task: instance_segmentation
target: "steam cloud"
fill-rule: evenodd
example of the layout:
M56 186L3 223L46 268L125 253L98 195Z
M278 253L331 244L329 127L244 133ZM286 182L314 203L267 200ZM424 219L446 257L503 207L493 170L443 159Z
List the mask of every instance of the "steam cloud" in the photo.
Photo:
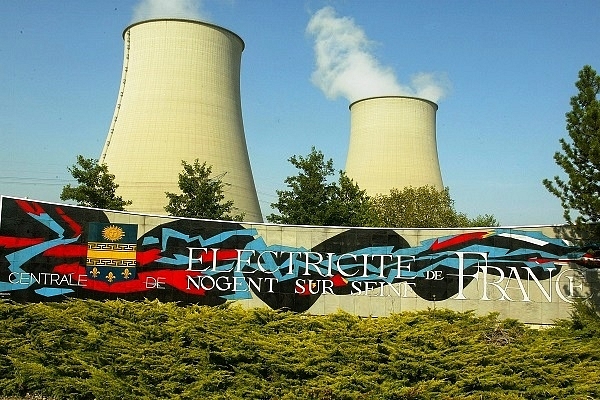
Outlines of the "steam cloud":
M135 22L144 20L160 18L178 18L198 20L208 21L208 19L201 10L201 0L143 0L134 7L132 20Z
M442 78L430 73L418 73L412 77L410 85L403 85L398 82L392 69L381 65L371 52L374 43L367 38L362 28L356 25L353 19L348 17L338 17L334 9L328 6L321 9L314 14L307 25L306 31L314 37L314 47L316 63L316 68L312 75L312 82L323 91L327 98L333 99L342 96L351 102L370 97L393 95L402 95L420 97L436 102L444 97L447 85Z

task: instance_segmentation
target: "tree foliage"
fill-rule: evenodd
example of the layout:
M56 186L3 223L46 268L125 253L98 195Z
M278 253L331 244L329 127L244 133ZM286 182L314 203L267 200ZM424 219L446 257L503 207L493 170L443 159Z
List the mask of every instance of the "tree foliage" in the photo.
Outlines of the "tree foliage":
M74 300L60 303L17 304L0 301L0 395L15 396L34 395L38 398L73 399L432 399L561 399L572 400L600 398L600 322L597 312L575 309L572 321L561 321L556 327L540 330L529 329L517 321L499 319L497 315L476 316L471 312L459 313L442 309L397 314L376 318L361 318L342 312L321 316L231 306L213 307L200 306L178 307L175 303Z
M566 221L569 225L574 225L581 234L585 234L586 228L593 228L596 240L600 237L600 230L597 225L600 221L600 102L599 98L600 88L600 77L591 66L587 65L579 72L579 78L575 85L579 92L571 98L570 102L572 109L566 115L566 127L570 140L560 139L561 151L556 152L554 156L555 163L566 173L566 180L556 175L552 180L544 178L543 183L548 191L560 199ZM571 214L574 210L578 214L574 220ZM585 226L590 223L596 225Z
M339 176L338 183L329 207L331 211L330 225L335 226L354 226L358 227L367 226L374 226L375 218L371 204L371 198L367 195L365 190L361 190L358 184L346 175L344 171L339 171Z
M201 165L197 158L192 165L182 160L183 171L179 175L178 184L181 194L166 192L168 200L168 205L164 208L169 215L181 217L210 219L231 220L241 221L243 218L243 214L233 215L229 215L234 209L234 202L231 200L225 201L224 189L227 185L218 177L211 177L212 167L203 162Z
M496 227L500 225L498 221L493 214L484 214L483 215L479 215L471 219L467 218L466 225L462 226L469 227Z
M86 159L82 155L78 155L76 164L67 169L78 182L78 186L71 186L71 183L64 186L60 196L61 200L72 200L76 201L78 205L97 208L115 210L125 210L125 207L133 203L125 200L120 196L116 196L116 190L119 186L115 181L115 176L109 173L108 168L106 164L99 164L98 160L90 158Z
M448 189L438 190L431 186L415 188L392 189L389 195L378 195L372 198L343 172L339 170L339 178L337 182L331 180L334 174L333 159L325 160L324 154L313 147L306 157L293 155L288 161L299 170L297 175L286 178L285 182L290 190L277 190L278 201L270 205L280 213L267 216L268 222L287 224L333 226L403 227L410 228L497 226L497 222L493 215L485 214L470 220L465 214L456 211Z
M284 180L290 190L277 190L278 201L270 205L280 213L266 216L269 222L287 224L334 226L361 226L366 225L369 218L369 198L364 191L341 171L337 183L331 179L335 172L332 159L326 160L322 152L312 147L311 152L305 157L295 155L289 158L289 162L300 171L297 175L288 177Z
M378 226L410 228L435 228L458 227L489 226L497 226L499 222L491 215L479 216L472 220L462 213L457 212L454 207L454 201L450 198L449 187L439 190L432 186L424 186L420 187L407 187L403 189L392 189L388 195L378 195L372 198L372 205Z

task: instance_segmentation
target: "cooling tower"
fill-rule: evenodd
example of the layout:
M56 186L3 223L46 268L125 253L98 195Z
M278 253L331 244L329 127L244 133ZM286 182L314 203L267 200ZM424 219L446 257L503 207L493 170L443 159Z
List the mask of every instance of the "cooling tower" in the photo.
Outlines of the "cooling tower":
M385 96L359 100L350 105L351 119L351 128L350 141L346 164L346 173L369 195L388 194L391 188L402 189L409 186L416 187L428 185L443 189L442 179L438 160L436 140L436 117L437 105L430 101L418 98L396 96L392 97Z
M244 41L233 32L217 26L197 21L175 19L143 20L124 29L124 57L121 83L112 123L100 159L100 163L105 163L119 185L117 193L133 203L127 210L153 214L165 214L164 206L168 203L165 192L180 193L178 186L178 175L182 170L182 160L192 164L196 158L212 167L212 177L219 177L225 184L225 199L234 201L234 214L245 213L244 221L262 222L262 218L252 174L243 126L240 93L240 77L241 55L244 48Z

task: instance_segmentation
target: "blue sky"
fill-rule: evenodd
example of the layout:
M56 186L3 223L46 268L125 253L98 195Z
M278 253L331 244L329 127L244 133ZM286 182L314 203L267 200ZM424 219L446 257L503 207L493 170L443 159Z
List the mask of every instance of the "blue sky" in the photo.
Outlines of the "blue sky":
M570 110L569 100L576 92L577 73L586 63L600 71L600 1L478 1L236 0L195 2L186 0L204 19L238 33L245 42L241 76L242 108L249 153L263 214L271 213L269 204L276 201L276 189L285 189L284 178L297 173L287 160L291 155L307 155L312 145L334 160L335 168L344 169L350 129L349 101L343 94L332 99L311 80L315 67L315 35L307 32L309 21L318 11L330 6L334 16L348 22L369 40L368 53L382 70L392 71L400 85L410 86L415 74L431 74L445 87L437 115L438 151L444 184L449 187L457 210L473 216L490 212L504 225L562 223L562 211L558 200L547 192L540 181L561 173L553 159L560 137L567 137L564 114ZM99 158L113 113L121 74L123 53L122 30L131 23L138 0L79 1L5 0L0 2L0 194L58 202L61 188L72 179L66 168L74 163L77 154Z

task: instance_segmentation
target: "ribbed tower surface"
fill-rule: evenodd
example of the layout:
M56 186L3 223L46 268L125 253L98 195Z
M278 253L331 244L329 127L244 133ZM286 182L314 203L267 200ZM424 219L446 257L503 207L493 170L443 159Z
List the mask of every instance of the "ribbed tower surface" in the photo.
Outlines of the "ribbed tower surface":
M395 96L369 98L357 101L350 105L351 117L351 128L350 141L345 171L368 195L387 194L393 188L402 189L409 186L416 187L429 185L442 190L443 186L437 151L436 136L436 117L437 105L431 101L410 97Z
M212 173L226 183L225 192L226 200L234 200L234 214L244 213L246 221L262 222L262 218L251 169L243 126L240 93L240 77L241 55L244 48L244 41L234 33L217 26L197 21L170 19L142 21L127 27L124 32L124 55L122 79L114 115L100 161L107 164L110 173L114 174L119 187L117 191L124 199L133 201L128 211L165 215L166 192L179 193L178 175L182 170L181 160L191 163L196 159L212 166Z

